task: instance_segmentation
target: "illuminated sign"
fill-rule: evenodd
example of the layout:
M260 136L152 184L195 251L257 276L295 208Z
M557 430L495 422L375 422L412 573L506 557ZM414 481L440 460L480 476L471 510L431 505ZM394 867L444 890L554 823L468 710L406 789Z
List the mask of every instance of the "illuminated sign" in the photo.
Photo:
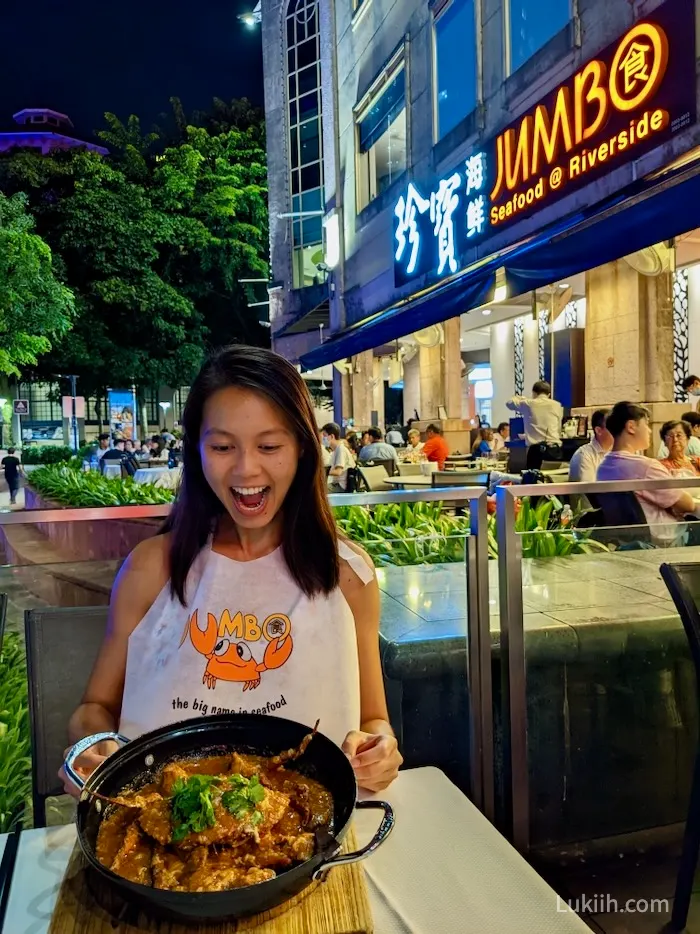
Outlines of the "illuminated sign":
M428 190L412 182L395 206L394 231L395 278L397 286L427 272L442 277L457 272L474 245L557 199L645 153L692 123L696 117L694 0L668 0L648 18L637 23L623 36L582 68L493 140L488 141L446 177L439 180Z

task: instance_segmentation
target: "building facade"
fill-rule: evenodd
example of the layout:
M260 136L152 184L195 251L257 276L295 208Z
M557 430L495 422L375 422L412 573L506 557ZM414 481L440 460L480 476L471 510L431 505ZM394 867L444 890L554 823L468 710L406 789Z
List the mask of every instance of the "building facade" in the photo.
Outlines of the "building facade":
M628 193L619 213L644 194L638 186L698 147L695 41L697 18L694 0L288 0L263 0L262 15L270 165L271 313L273 343L281 353L310 366L335 362L336 412L367 424L382 406L377 380L404 387L404 412L429 418L446 408L449 417L464 416L471 387L465 387L465 369L487 348L493 378L492 419L504 415L503 400L536 377L556 371L554 331L580 329L585 358L582 389L569 393L573 407L593 406L626 397L655 404L677 398L679 336L673 322L680 229L664 222L674 237L655 236L652 222L644 246L655 250L624 263L624 240L589 263L561 263L568 281L560 282L557 253L549 281L507 262L510 252L551 230L568 236L577 221ZM469 333L485 324L474 310L487 305L490 332L472 354ZM697 259L688 239L682 246L692 263ZM412 344L389 344L414 334ZM391 373L392 354L401 370ZM612 237L611 223L599 229Z

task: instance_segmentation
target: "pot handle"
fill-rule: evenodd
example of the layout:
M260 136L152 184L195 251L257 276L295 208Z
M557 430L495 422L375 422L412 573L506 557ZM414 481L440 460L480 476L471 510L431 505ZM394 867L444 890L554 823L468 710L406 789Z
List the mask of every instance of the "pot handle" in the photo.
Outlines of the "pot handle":
M355 806L356 809L378 809L384 812L380 826L370 842L363 848L352 853L342 854L326 861L319 866L313 874L313 880L319 880L328 870L339 866L351 864L361 861L373 853L387 838L393 829L395 821L393 808L388 802L379 800L358 801Z
M67 753L64 763L64 770L67 776L79 790L83 789L86 781L75 771L74 766L77 759L90 748L104 741L114 741L123 745L127 744L131 741L121 734L114 732L104 732L88 736L78 741Z

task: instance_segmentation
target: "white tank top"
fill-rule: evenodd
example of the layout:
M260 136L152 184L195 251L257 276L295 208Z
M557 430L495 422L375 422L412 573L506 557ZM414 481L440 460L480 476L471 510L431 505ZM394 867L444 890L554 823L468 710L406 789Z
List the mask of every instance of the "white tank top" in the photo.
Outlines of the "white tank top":
M168 583L129 638L127 663L119 731L130 739L173 722L218 713L261 713L283 717L311 726L320 718L320 731L340 745L349 731L360 728L359 666L354 616L340 589L311 599L304 595L290 574L280 548L263 558L241 563L213 551L208 545L198 557L186 582L187 609L171 593ZM348 545L339 541L338 552L366 585L374 573Z

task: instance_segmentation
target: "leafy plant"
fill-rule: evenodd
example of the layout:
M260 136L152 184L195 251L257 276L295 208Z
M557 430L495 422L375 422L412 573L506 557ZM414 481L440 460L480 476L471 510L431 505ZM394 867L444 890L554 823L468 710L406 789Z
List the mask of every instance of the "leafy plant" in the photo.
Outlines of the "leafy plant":
M339 507L335 510L337 523L343 533L366 549L378 566L390 565L401 566L460 562L464 560L466 537L469 533L469 516L454 516L446 514L441 503L382 504L371 508L359 506Z
M57 446L48 445L44 446L29 446L22 451L22 461L24 465L51 465L70 462L74 455L74 451L70 448L66 446Z
M216 821L212 796L212 785L218 784L220 780L216 776L194 775L186 779L178 779L174 782L172 795L170 799L173 828L172 839L174 843L181 842L190 833L201 833L214 825Z
M567 506L562 506L559 500L551 497L540 497L535 506L529 497L524 497L520 502L520 507L516 515L515 530L521 537L522 557L526 559L539 558L564 557L577 554L608 552L607 546L591 538L591 531L576 528L576 524L582 513L573 511ZM496 520L496 516L489 516L489 529L488 534L489 556L494 559L498 557L498 546Z
M174 499L174 491L157 487L151 484L138 484L131 478L108 478L97 472L87 472L63 465L42 467L31 474L30 485L44 497L66 506L83 507L95 507L137 505L157 505L171 503Z
M3 650L0 656L0 833L7 833L21 820L23 807L31 792L31 768L26 667L24 649L17 634L9 633L4 636Z

